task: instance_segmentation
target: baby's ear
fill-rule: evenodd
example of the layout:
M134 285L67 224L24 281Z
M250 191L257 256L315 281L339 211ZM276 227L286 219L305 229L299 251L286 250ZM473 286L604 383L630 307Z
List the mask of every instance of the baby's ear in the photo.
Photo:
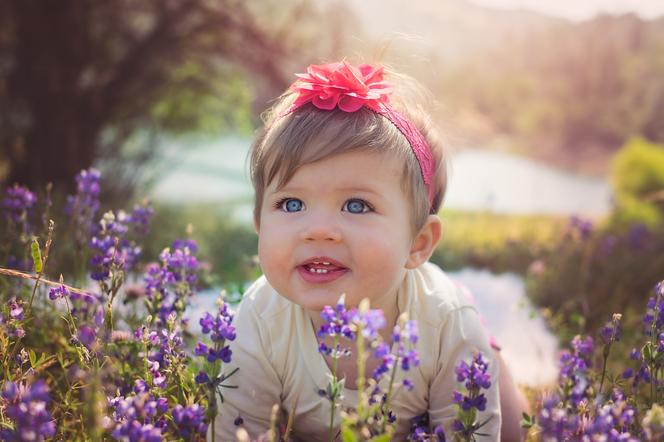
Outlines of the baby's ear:
M442 236L442 223L438 215L429 215L425 223L416 235L413 240L409 256L407 261L405 267L409 269L415 268L427 261L433 252Z

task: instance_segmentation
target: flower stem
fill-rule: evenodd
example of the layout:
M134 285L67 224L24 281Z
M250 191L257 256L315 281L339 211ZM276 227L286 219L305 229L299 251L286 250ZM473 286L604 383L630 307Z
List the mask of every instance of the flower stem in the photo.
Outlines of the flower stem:
M356 385L358 392L358 401L357 412L360 417L363 417L365 398L364 399L365 393L365 354L363 330L362 330L361 326L357 334L357 367L358 365Z
M328 432L328 441L333 442L334 438L334 421L336 401L336 397L338 393L337 365L338 357L337 348L339 344L339 336L335 334L334 339L334 343L332 355L332 379L331 381L335 387L331 389L332 393L330 398L331 404L330 418Z
M396 357L392 369L391 375L385 402L383 405L383 413L381 425L381 432L384 433L386 428L387 424L388 417L386 412L389 412L392 397L394 382L396 377L396 373L399 361L399 357Z

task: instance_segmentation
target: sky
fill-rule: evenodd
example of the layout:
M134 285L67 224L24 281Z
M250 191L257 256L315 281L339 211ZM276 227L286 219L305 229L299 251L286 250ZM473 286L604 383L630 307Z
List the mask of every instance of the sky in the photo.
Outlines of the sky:
M526 9L567 18L573 20L583 20L588 19L602 12L614 14L633 12L647 19L653 19L664 15L664 0L470 0L476 4L501 9Z

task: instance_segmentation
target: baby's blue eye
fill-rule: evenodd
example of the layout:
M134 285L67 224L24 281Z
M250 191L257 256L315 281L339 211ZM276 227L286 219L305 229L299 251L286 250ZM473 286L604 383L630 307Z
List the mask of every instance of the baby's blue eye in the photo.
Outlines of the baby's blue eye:
M297 212L302 210L304 206L303 202L301 200L294 198L287 198L280 203L280 208L287 212Z
M344 206L344 210L354 214L358 214L367 212L371 210L367 203L362 200L358 199L351 199L346 202Z

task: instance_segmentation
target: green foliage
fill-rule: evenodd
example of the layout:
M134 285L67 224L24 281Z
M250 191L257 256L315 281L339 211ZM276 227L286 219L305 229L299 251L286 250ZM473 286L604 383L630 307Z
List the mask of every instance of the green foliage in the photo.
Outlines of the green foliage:
M656 225L662 222L664 213L664 144L658 144L652 143L642 138L632 138L615 156L612 163L612 182L616 199L616 210L613 218L615 222L622 225L633 222L643 222L650 226Z
M212 73L198 62L191 61L173 70L170 82L163 85L162 98L154 103L150 111L153 120L161 130L173 134L184 134L193 133L211 135L219 135L224 131L247 132L251 129L250 116L252 93L246 77L237 69L228 68Z
M526 280L528 294L536 304L550 311L550 322L563 339L569 339L576 334L593 332L616 312L624 312L628 318L641 309L655 284L661 277L661 270L664 266L664 229L649 229L640 223L618 231L607 223L597 225L576 219L555 242L555 246L547 253L538 258L539 265L528 272Z
M443 224L443 237L431 260L447 270L453 270L467 266L487 268L497 272L511 271L525 273L529 265L538 257L550 249L565 227L567 221L560 217L540 215L524 215L520 216L495 214L484 212L462 212L445 209L440 214Z
M192 237L199 245L199 255L210 265L207 283L216 286L229 283L242 284L255 278L259 272L254 257L257 252L258 237L251 227L232 220L227 212L214 205L171 206L164 205L156 207L152 231L143 243L145 255L154 259L158 256L162 249L176 238Z

